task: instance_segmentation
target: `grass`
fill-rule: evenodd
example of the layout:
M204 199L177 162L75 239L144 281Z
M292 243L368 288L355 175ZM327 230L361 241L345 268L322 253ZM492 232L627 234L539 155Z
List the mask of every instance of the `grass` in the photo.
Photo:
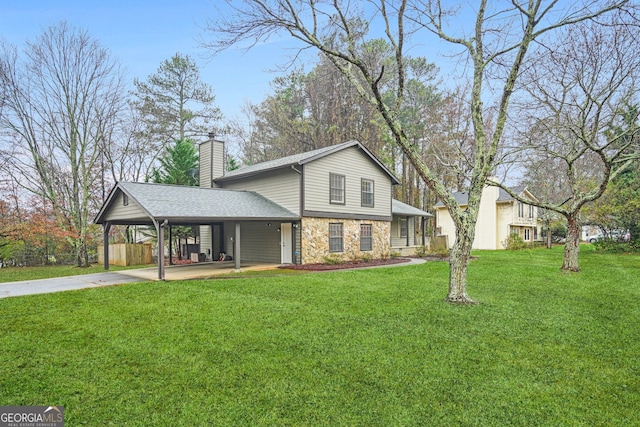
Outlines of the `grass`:
M638 425L640 418L640 257L604 255L585 249L581 255L581 274L560 273L562 249L480 252L470 266L468 292L481 303L467 308L443 303L448 272L447 263L277 277L144 283L0 300L0 405L64 405L66 425L160 426L217 425L295 426L338 425L394 426L422 425L483 426L534 425L547 426Z
M34 267L10 267L0 268L0 283L51 278L97 273L104 272L103 264L93 264L86 268L82 268L71 265L58 265ZM155 266L155 264L151 265L120 266L110 265L110 271L115 271Z

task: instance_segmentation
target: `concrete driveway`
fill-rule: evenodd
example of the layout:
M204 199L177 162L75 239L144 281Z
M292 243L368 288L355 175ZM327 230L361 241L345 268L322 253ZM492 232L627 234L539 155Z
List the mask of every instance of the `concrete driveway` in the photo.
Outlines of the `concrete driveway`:
M134 282L157 280L158 272L157 267L123 270L116 272L105 271L105 272L74 276L13 282L0 283L0 298L57 292L108 286ZM184 280L213 277L217 275L236 272L234 262L210 262L184 265L166 266L165 271L165 280ZM253 270L264 270L278 268L273 264L243 264L238 272Z
M132 282L139 282L145 280L117 272L103 272L83 275L13 282L0 283L0 298L57 292L64 291L109 286Z

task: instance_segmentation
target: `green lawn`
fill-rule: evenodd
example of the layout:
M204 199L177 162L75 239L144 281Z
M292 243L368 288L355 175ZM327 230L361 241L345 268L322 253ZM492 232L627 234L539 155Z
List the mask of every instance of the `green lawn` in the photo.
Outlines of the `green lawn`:
M561 248L511 252L478 252L470 267L468 292L481 303L475 306L452 306L444 303L448 266L444 261L403 267L277 277L173 282L153 282L0 300L0 405L64 405L66 425L161 426L228 425L353 426L508 426L624 426L640 424L640 256L599 255L586 246L581 255L581 274L561 273Z

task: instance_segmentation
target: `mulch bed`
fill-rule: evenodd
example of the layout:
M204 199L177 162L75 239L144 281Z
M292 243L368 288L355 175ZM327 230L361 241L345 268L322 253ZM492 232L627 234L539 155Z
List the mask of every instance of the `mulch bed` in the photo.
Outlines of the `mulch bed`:
M312 271L326 271L335 270L376 266L391 265L409 262L411 258L388 258L386 259L377 259L369 261L364 261L348 262L337 264L329 264L323 263L311 264L295 265L293 264L281 266L280 268L293 270ZM435 257L431 256L422 258L428 261L445 261L449 258Z

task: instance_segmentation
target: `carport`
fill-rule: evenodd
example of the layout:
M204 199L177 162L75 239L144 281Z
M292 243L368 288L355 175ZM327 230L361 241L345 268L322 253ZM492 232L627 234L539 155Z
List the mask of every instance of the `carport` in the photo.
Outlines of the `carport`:
M158 248L158 279L165 280L164 250L166 230L171 226L195 225L206 226L228 222L233 223L233 257L236 269L240 269L241 255L241 244L240 225L245 222L263 221L268 224L275 223L289 223L295 226L299 224L300 218L292 212L254 192L212 188L207 188L145 183L120 182L112 190L93 222L103 226L104 269L109 270L109 231L113 225L138 225L153 226L157 232ZM295 238L292 244L295 251Z

